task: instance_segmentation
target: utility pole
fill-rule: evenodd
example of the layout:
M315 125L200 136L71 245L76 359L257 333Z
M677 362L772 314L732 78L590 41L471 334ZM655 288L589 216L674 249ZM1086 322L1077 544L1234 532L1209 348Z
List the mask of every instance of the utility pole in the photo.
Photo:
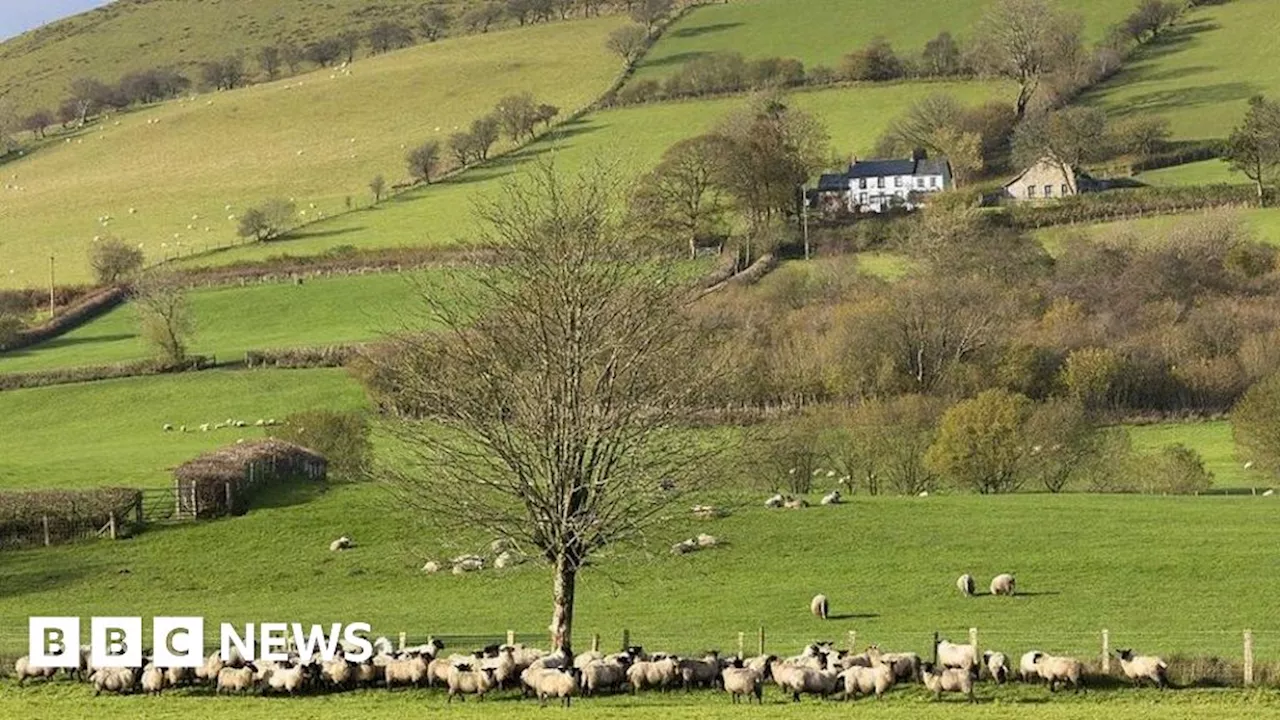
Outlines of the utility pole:
M51 320L55 315L56 306L55 303L55 296L54 255L51 254L49 258L49 311Z
M804 245L804 255L806 261L810 259L810 248L808 227L807 218L807 197L802 202L802 229Z

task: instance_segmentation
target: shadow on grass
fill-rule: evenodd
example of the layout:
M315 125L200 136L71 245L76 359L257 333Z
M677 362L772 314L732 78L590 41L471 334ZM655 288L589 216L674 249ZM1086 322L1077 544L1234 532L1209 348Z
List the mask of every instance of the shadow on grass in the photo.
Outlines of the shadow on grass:
M5 573L0 573L0 598L8 598L54 590L78 582L86 577L100 572L102 568L97 565L86 565L80 562L73 566L55 566L62 559L53 560L48 556L45 548L30 551L26 556L15 561L11 554Z
M642 67L653 68L683 65L695 59L709 55L710 53L706 51L687 51L668 56L647 61L642 64Z
M123 341L138 338L136 333L119 333L100 335L74 337L62 336L24 348L16 349L0 353L0 358L10 358L25 357L51 350L62 348Z
M309 231L304 230L292 232L279 238L283 240L315 239L320 238L333 237L362 232L368 228L362 226L351 227L328 230Z
M734 28L742 26L742 22L725 22L685 28L669 33L669 37L682 38L692 38L724 31Z

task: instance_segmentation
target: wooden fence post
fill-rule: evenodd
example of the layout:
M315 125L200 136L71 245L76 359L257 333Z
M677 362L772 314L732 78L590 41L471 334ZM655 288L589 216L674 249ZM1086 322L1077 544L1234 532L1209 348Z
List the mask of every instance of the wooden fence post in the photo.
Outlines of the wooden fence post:
M399 650L402 651L404 650L407 644L407 633L403 631L399 633Z
M510 646L515 646L515 632L512 630L508 630L506 634L506 644Z
M745 632L738 632L738 657L740 658L744 657L745 651Z
M591 645L592 651L597 653L600 652L600 636L598 633L594 633L592 637L592 641Z
M624 628L622 634L622 650L624 651L631 646L631 641L630 634L629 630Z
M117 515L113 510L109 515L109 535L112 540L117 539Z
M760 626L758 632L758 654L762 656L765 655L766 638L764 626Z
M848 647L850 653L856 653L856 638L857 634L856 630L849 630L848 633L848 638L849 642Z
M138 499L135 505L135 523L140 526L144 523L143 502L143 496L139 493Z
M199 504L198 506L199 496L197 483L193 482L192 485L192 503L193 511L192 518L198 520L199 515Z
M1253 634L1251 630L1245 630L1243 635L1244 647L1244 657L1243 682L1246 687L1252 686L1254 682L1254 651Z
M1111 671L1109 634L1109 629L1102 629L1102 656L1101 660L1102 672L1109 675Z
M46 547L51 545L51 539L48 515L42 515L43 534L44 544Z
M232 483L229 481L224 483L224 487L226 507L227 514L233 514L234 502Z
M974 649L974 653L975 659L979 662L981 662L982 654L978 645L978 632L977 628L969 628L969 636L970 644ZM979 676L981 675L981 671L979 669Z
M936 630L933 634L932 657L932 661L935 666L938 664L938 652L939 634Z

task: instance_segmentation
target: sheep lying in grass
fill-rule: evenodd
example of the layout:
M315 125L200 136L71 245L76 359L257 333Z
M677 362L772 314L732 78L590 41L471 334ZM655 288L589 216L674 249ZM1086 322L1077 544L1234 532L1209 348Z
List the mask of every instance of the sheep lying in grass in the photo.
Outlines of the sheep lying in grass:
M940 699L943 692L960 693L966 695L970 703L976 702L973 686L973 679L969 672L961 669L946 668L946 669L937 668L931 663L923 663L921 667L921 675L922 681L926 688L934 694L935 701Z
M960 576L955 584L963 595L968 596L973 596L976 591L976 584L972 575L967 573Z
M1003 684L1008 680L1009 670L1006 654L999 652L987 651L983 653L983 663L991 677L998 684Z
M772 509L781 508L787 500L782 494L776 494L765 501L765 507Z
M1083 671L1082 663L1076 659L1068 657L1060 657L1045 655L1039 655L1035 661L1035 666L1040 677L1048 682L1050 691L1056 692L1060 684L1069 683L1077 693L1084 690L1082 683Z
M809 507L809 502L803 498L790 498L783 503L783 507L787 509L801 509Z
M353 548L353 542L348 536L343 536L331 542L329 548L331 552L337 552Z
M817 617L824 620L828 619L829 613L829 604L827 596L823 594L818 594L813 597L811 601L810 608L812 614Z
M1157 656L1135 656L1131 649L1121 649L1116 651L1124 676L1132 681L1135 687L1139 687L1143 680L1149 680L1158 688L1162 690L1168 687L1167 671L1168 667L1167 663Z
M1015 580L1012 575L1007 573L998 575L992 580L989 588L992 595L999 596L1013 596L1015 593Z
M51 678L56 674L57 668L53 667L38 667L31 663L28 656L22 656L15 663L15 672L20 688L27 678L43 678L47 679Z
M842 496L839 490L835 490L822 497L820 504L823 505L834 505L843 503Z

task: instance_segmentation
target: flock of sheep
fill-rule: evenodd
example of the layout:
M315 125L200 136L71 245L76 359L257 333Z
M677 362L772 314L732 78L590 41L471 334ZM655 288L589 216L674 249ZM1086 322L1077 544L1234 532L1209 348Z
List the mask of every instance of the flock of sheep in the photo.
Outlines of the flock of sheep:
M945 693L962 694L975 703L974 687L984 672L999 685L1012 679L1006 654L997 652L978 653L975 646L938 642L936 663L923 661L915 652L884 652L874 644L860 654L835 649L830 642L813 642L795 656L722 657L714 650L693 658L664 653L648 653L639 645L608 655L593 651L574 656L517 645L494 645L466 654L445 654L439 641L395 651L387 638L373 640L374 655L361 663L349 660L341 647L327 663L317 654L307 659L292 653L288 662L253 663L234 657L227 663L214 652L200 668L160 668L150 661L148 651L140 668L91 668L88 647L82 648L80 668L66 672L93 685L95 694L160 694L170 688L204 686L217 693L294 695L366 688L442 687L450 701L500 690L521 690L524 697L537 697L542 705L552 700L568 706L575 697L624 692L712 689L726 692L734 703L753 700L762 703L765 684L772 684L797 703L805 695L848 700L872 695L878 699L899 683L921 683L937 700ZM1051 693L1068 684L1077 692L1083 691L1083 665L1079 660L1032 651L1022 655L1018 676L1025 683L1045 681ZM1136 685L1148 680L1161 690L1168 687L1167 664L1158 657L1136 655L1128 649L1116 652L1124 675ZM55 677L57 669L33 667L24 656L14 664L19 686L29 679Z
M206 432L220 430L226 428L244 428L250 426L249 422L242 420L228 419L224 421L215 423L204 423L190 430L186 424L176 426L167 422L162 427L162 432L177 432L184 433L197 431ZM257 427L272 427L281 424L275 419L259 419L251 425Z

